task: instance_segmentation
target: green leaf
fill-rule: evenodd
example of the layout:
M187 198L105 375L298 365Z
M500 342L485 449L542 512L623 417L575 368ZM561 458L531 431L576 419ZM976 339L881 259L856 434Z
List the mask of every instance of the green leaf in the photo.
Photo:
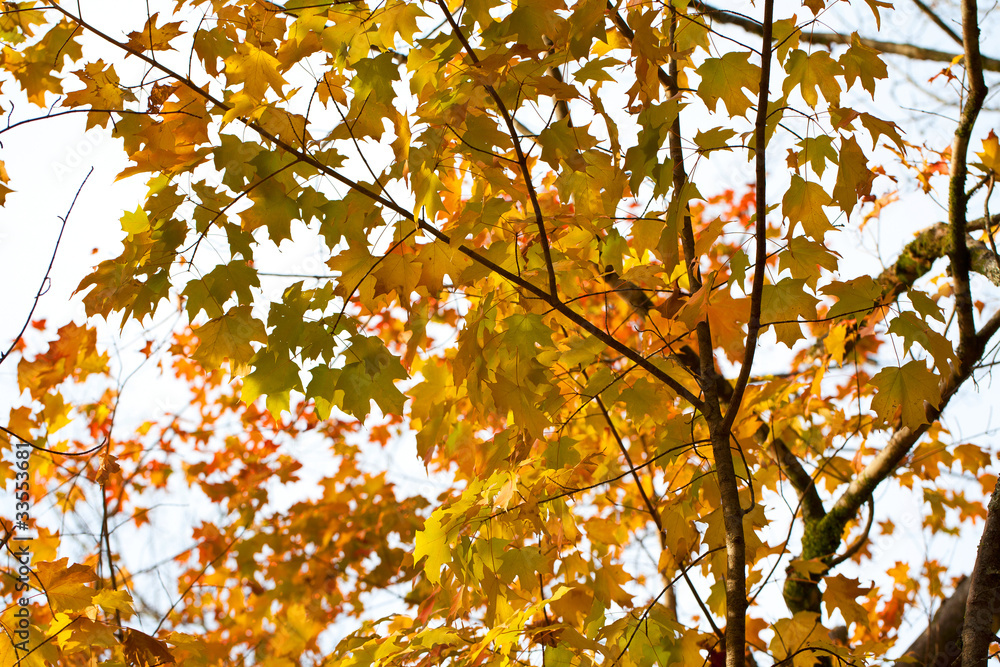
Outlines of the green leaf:
M262 395L266 395L266 407L271 414L277 416L283 411L290 411L290 392L293 390L301 392L302 388L298 365L286 355L266 348L253 358L253 372L244 377L241 397L245 403L251 403Z
M573 73L573 77L579 82L594 81L615 81L616 77L614 73L609 73L606 69L617 67L623 64L621 61L610 57L603 57L589 60Z
M551 124L540 133L537 140L542 149L540 157L554 168L558 170L561 161L577 172L586 169L587 163L581 153L596 146L598 142L586 131L589 126L579 127L570 124L568 117Z
M524 359L534 358L538 354L539 348L552 348L552 330L543 323L540 315L533 313L513 315L505 319L503 323L506 329L503 334L503 343Z
M832 145L834 137L827 135L820 135L816 137L806 137L796 144L802 148L797 155L798 163L802 165L803 161L808 161L816 175L821 177L825 171L827 163L835 164L839 161L836 149Z
M837 268L840 255L827 249L822 243L810 240L802 236L793 236L788 243L788 251L781 256L781 267L790 269L793 277L803 278L808 286L815 290L819 279L823 274L822 269L832 272Z
M930 318L935 319L942 323L946 321L940 306L923 291L916 289L910 289L907 293L908 298L915 309L919 314L925 318Z
M251 287L260 287L257 271L245 261L235 260L227 264L218 266L200 279L191 280L185 287L183 294L187 299L186 308L190 319L194 320L203 309L210 318L222 317L222 309L234 293L237 297L238 305L251 305L253 300Z
M332 405L360 419L364 419L370 412L372 399L384 414L402 414L406 398L395 385L394 381L407 379L407 373L397 357L390 353L380 339L358 335L353 337L351 345L344 354L347 360L343 368L332 369L321 366L314 369L306 393L307 397L315 399L323 414L327 416Z

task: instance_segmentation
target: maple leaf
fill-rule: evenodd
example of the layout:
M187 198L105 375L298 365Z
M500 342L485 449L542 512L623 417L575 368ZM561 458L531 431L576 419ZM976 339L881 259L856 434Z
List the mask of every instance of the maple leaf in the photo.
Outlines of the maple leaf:
M120 614L122 618L126 619L130 617L134 614L132 597L126 590L114 590L104 589L97 592L93 599L93 604L98 605L107 612Z
M751 105L751 100L759 88L760 67L749 62L747 55L731 51L720 58L709 58L696 70L702 80L697 91L710 110L715 111L719 99L723 100L730 115L744 116ZM742 91L748 90L750 96Z
M829 318L848 317L860 317L872 311L881 305L882 290L870 276L862 276L858 278L846 281L833 281L821 288L822 292L828 295L837 297L837 301L830 309L827 315Z
M838 609L843 616L845 621L848 625L855 623L860 627L868 626L868 611L861 605L856 602L857 597L864 596L871 591L871 587L865 588L861 587L857 580L848 578L843 575L838 575L823 577L825 588L822 599L831 613L833 609Z
M27 94L29 102L44 107L46 92L62 94L62 81L59 74L67 60L76 61L82 57L82 48L78 40L78 30L76 26L67 21L62 21L47 30L38 41L27 47L20 47L16 50L6 44L0 52L0 66L14 77Z
M275 56L248 42L243 42L237 48L235 53L225 59L225 70L228 80L233 84L243 83L243 91L251 100L258 102L263 100L268 89L273 89L280 97L285 81L279 71L280 64Z
M848 88L852 86L856 80L860 80L864 89L874 97L877 80L886 78L888 74L886 65L879 56L879 51L863 44L857 32L851 34L851 45L840 57L838 61L843 68L844 77Z
M406 397L395 386L394 381L404 379L408 376L399 359L388 351L380 340L374 337L354 336L350 347L345 352L346 363L342 368L330 369L321 367L314 370L312 379L306 391L307 395L317 400L323 415L328 414L331 406L340 407L346 412L360 418L367 416L370 411L370 402L374 401L384 413L401 414Z
M187 298L186 308L189 315L193 320L200 312L205 311L210 318L217 318L223 315L223 307L234 294L239 305L249 305L253 302L251 288L260 288L260 282L256 270L247 262L238 260L216 267L200 279L190 281L185 287L183 294Z
M883 423L890 423L901 410L903 425L913 429L928 423L927 408L937 408L941 399L938 377L928 370L924 362L915 359L900 367L886 367L870 379L870 383L878 389L872 401L872 408Z
M154 667L158 665L174 664L174 658L164 642L158 640L138 630L129 628L125 630L125 634L122 646L125 659L129 667Z
M5 164L0 160L0 207L4 206L6 202L6 196L13 191L7 184L9 181L9 176L7 172Z
M789 346L793 345L801 336L801 328L797 321L801 318L805 320L816 319L816 309L819 299L804 290L805 279L784 278L775 285L765 287L762 300L761 315L762 324L772 324L779 341Z
M253 317L250 306L235 306L222 316L213 319L203 325L196 330L201 343L192 356L208 369L218 368L227 359L230 363L231 372L235 375L243 375L249 370L249 364L255 353L251 342L265 342L267 338L263 323Z
M53 562L39 562L36 566L37 575L52 607L58 611L81 611L92 605L97 590L89 584L97 579L92 569L80 564L68 564L67 557Z
M141 31L135 31L128 34L129 40L127 44L131 48L141 52L148 51L156 51L173 50L169 42L185 33L179 28L184 24L180 21L174 22L169 22L157 27L159 11L149 16L145 25Z
M786 67L788 75L784 80L782 89L786 98L796 87L809 107L815 107L818 102L817 89L821 92L828 103L839 107L841 88L835 77L843 74L843 67L838 63L825 51L817 51L810 53L797 49L791 52Z
M985 136L976 166L988 176L997 170L998 141L975 112L976 62L957 75L962 56L882 40L886 53L950 60L951 102L964 110L955 150L920 145L955 127L914 126L888 106L872 114L838 105L855 85L880 100L888 69L862 28L850 37L808 29L813 16L842 20L840 2L776 6L771 25L688 3L446 1L433 8L406 0L378 3L150 1L148 11L119 17L124 41L99 31L68 2L42 12L34 1L7 3L0 17L2 77L6 144L71 112L113 130L100 151L127 161L119 179L142 175L149 191L115 209L124 239L79 285L90 326L36 324L10 343L21 391L4 427L15 457L0 472L25 500L49 494L55 523L96 528L71 546L85 566L50 563L69 543L39 520L33 547L51 604L33 606L29 632L37 665L104 659L123 664L226 664L241 655L261 664L405 665L501 662L545 646L546 661L636 665L748 663L747 645L794 667L853 656L827 637L820 612L841 613L874 657L914 605L922 582L940 594L941 564L871 573L890 583L868 592L828 567L865 504L890 477L931 508L921 523L946 540L985 509L936 479L954 463L980 478L968 491L993 490L989 448L952 441L938 417L985 357L961 359L943 331L967 293L976 308L989 301L981 283L934 269L950 253L949 222L933 222L884 271L856 277L855 258L833 252L860 230L878 234L883 251L904 240L877 215L915 178L927 194L953 208L947 189L987 194L989 179L961 184L968 163L962 137ZM120 628L119 618L161 622L133 605L118 576L140 597L147 568L118 543L160 526L159 494L181 492L218 505L205 522L186 526L197 546L169 560L170 625L187 631L155 637ZM15 153L0 170L0 206L12 184L56 198L64 172L38 175ZM784 613L760 609L771 583L761 561L791 548ZM788 496L804 538L785 546L759 498ZM416 488L377 466L411 445L431 476ZM990 224L968 220L978 260L989 256ZM985 351L1000 322L982 305L975 333ZM701 568L688 597L662 587L690 567ZM132 186L82 193L78 205L101 206ZM346 621L359 629L341 643L319 640ZM700 631L704 613L717 615L726 640ZM388 612L370 604L404 588L410 589ZM132 339L144 382L127 381ZM149 414L132 397L134 391L165 401ZM628 560L637 546L654 549L648 568ZM93 523L93 497L106 499L108 521ZM781 91L769 109L755 109L760 92ZM97 143L64 142L74 160ZM96 588L90 564L115 575ZM960 207L940 220L977 218ZM810 473L822 503L800 483ZM887 3L866 0L878 20Z
M286 612L285 622L281 625L273 641L274 648L278 655L292 656L296 658L301 656L306 646L313 642L316 636L322 628L320 624L310 619L305 607L299 603L291 606Z
M822 241L825 233L833 228L821 207L830 205L832 200L820 184L806 180L794 174L782 201L782 210L791 223L801 222L805 233L812 238Z
M867 158L853 136L843 140L839 157L839 165L836 184L833 191L832 197L849 216L859 198L870 194L875 175L868 166Z
M994 130L991 129L987 136L982 142L982 151L977 153L984 168L988 169L995 174L1000 174L1000 142Z
M908 353L913 343L917 343L932 355L936 367L943 375L951 371L951 365L957 361L956 353L950 341L943 335L933 330L913 312L905 311L898 316L889 324L888 331L902 337L904 341L904 353Z
M66 96L66 105L71 106L78 106L89 105L95 109L108 110L122 109L124 101L136 101L133 93L127 89L121 87L119 78L112 65L107 65L101 60L86 64L83 71L76 74L86 86L83 90L70 92ZM87 128L98 126L106 127L111 119L111 114L91 113L88 117Z

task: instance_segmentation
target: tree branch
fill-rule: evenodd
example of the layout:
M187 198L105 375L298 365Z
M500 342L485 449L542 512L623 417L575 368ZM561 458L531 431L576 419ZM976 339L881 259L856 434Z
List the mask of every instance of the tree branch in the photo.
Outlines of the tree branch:
M813 479L802 466L798 459L780 438L775 438L772 445L779 463L802 502L802 517L807 524L822 519L826 512L817 490Z
M916 60L950 63L962 55L907 44L860 38L861 44L878 50L886 54L897 55ZM762 35L762 28L761 24L736 14L712 6L698 0L693 0L689 5L704 14L711 15L714 20L718 22L737 26L755 35ZM833 33L802 32L801 39L808 43L826 46L837 44L851 45L852 36ZM1000 73L1000 60L985 57L981 59L983 69Z
M772 50L773 0L764 0L764 20L762 28L761 68L754 133L754 152L756 172L755 211L756 220L755 235L756 247L753 279L750 297L750 310L745 355L724 420L723 429L728 432L736 418L752 368L761 325L760 318L767 256L766 237L766 214L767 210L766 193L767 172L766 167L766 132L768 112L768 99Z
M925 667L951 665L960 654L959 644L963 628L970 581L968 578L963 578L952 595L939 607L925 630L906 650L899 660L895 663L895 667Z
M973 303L969 281L971 259L966 236L968 194L966 193L967 155L972 132L983 104L986 94L979 43L977 0L962 0L963 41L965 50L965 60L968 77L968 97L965 101L954 138L949 186L949 219L951 235L950 259L955 293L955 307L959 328L959 355L974 342L975 326L973 312Z
M727 617L726 640L726 667L742 667L745 663L746 643L746 611L747 607L745 539L742 520L744 514L740 503L730 444L730 430L739 410L752 368L761 325L760 318L767 255L766 248L766 168L766 129L772 53L773 0L764 0L761 55L761 67L754 134L755 138L754 154L756 166L755 232L756 248L755 268L750 298L750 311L743 363L721 424L713 429L713 452L718 470L727 545L726 605ZM708 389L714 390L714 385L705 374L705 355L703 351L703 377Z
M914 4L936 25L951 38L957 43L961 45L963 42L962 38L933 11L934 10L921 0L913 0Z
M962 385L971 375L988 342L1000 328L1000 312L997 312L982 328L974 338L972 349L967 350L967 356L960 356L960 365L941 385L941 406L927 408L927 423L913 429L903 426L898 429L883 448L864 469L858 474L835 504L833 510L853 517L875 488L892 473L913 447L932 422L936 421L948 403Z
M0 353L0 365L4 362L17 346L30 323L41 297L48 291L50 283L50 276L66 225L82 189L93 172L93 166L81 183L65 215L59 218L61 222L60 230L53 248L49 264L37 291L32 305L19 332L12 341L6 352Z
M974 568L969 581L969 590L962 633L962 667L985 667L988 661L990 644L996 641L994 620L1000 613L1000 480L998 480L988 506L988 512Z
M833 561L834 555L841 544L844 530L848 523L856 517L861 505L869 501L875 488L893 474L932 423L936 422L949 402L973 372L989 341L1000 329L1000 311L985 324L959 358L959 366L940 384L941 400L940 406L926 406L926 422L915 429L900 425L885 446L852 481L837 501L820 521L806 525L802 543L802 559L820 559L829 564ZM786 603L793 612L805 610L818 611L820 600L817 581L789 578L784 589Z

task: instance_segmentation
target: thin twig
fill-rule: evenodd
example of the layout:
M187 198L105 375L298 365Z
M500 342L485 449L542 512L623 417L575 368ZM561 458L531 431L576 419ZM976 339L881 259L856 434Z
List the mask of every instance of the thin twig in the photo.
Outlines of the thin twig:
M75 194L69 208L64 216L59 218L61 222L60 230L50 258L50 261L35 297L31 308L18 335L14 338L6 352L0 355L0 364L2 364L12 352L22 338L33 316L40 299L48 291L50 284L50 275L53 268L57 252L70 215L83 188L93 171L93 167L91 167Z

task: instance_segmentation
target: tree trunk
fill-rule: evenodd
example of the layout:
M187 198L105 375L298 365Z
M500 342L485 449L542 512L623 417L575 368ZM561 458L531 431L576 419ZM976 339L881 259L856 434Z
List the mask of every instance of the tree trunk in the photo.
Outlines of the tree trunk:
M962 667L985 667L988 661L990 644L995 640L996 617L1000 616L1000 480L998 480L988 507L988 513L974 568L970 580L968 599L965 611L965 621L962 633Z
M961 639L969 590L970 578L964 578L959 584L955 591L942 605L935 614L928 627L921 635L904 653L904 657L913 658L916 662L900 660L895 663L895 667L947 667L953 663L961 653Z

